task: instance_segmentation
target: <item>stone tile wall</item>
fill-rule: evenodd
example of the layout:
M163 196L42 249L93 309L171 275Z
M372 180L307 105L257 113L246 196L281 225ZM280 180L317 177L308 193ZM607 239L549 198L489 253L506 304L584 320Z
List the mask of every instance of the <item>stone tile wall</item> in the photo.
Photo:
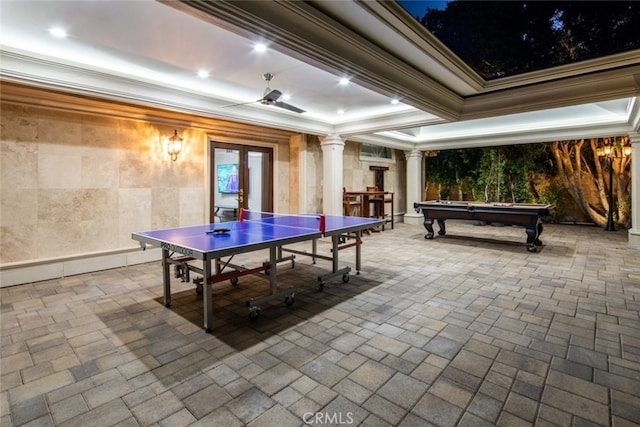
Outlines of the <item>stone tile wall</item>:
M130 236L132 231L201 223L204 219L204 205L205 201L203 151L206 136L204 132L186 129L178 130L185 141L184 150L175 163L164 153L163 137L171 136L174 128L139 121L3 103L0 111L2 122L0 145L1 163L0 264L54 258L137 246Z
M368 169L371 166L380 166L389 167L389 170L384 172L385 191L394 192L394 211L397 216L406 212L406 200L405 196L406 182L406 159L403 150L395 150L394 154L395 158L395 163L385 163L359 160L360 144L347 141L344 150L344 170L343 181L344 187L348 190L357 191L366 189L366 187L374 185L374 172Z

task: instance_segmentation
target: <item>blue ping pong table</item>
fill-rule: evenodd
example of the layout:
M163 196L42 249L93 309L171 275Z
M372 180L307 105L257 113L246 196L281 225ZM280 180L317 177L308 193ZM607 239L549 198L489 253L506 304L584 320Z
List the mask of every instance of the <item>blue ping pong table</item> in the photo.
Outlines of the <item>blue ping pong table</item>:
M384 221L377 218L370 218L324 215L281 215L241 210L239 220L235 221L132 233L132 238L140 243L143 250L149 245L162 248L164 303L167 308L171 303L171 283L170 266L174 265L176 269L175 275L188 283L190 270L203 276L193 280L197 287L197 293L203 295L204 325L205 332L211 332L213 323L212 284L230 279L232 284L236 284L240 276L263 273L269 278L271 294L247 301L250 316L253 320L259 316L260 310L258 303L285 295L285 304L293 305L295 290L291 288L283 292L278 292L276 275L278 262L290 261L294 267L294 255L283 257L282 251L311 256L315 262L316 258L332 261L332 272L317 277L321 291L325 280L340 276L345 284L349 279L350 266L339 268L338 252L343 249L356 247L356 270L358 275L361 267L361 235L363 230L383 225ZM239 254L262 250L269 249L269 259L260 266L252 268L231 264L233 257ZM327 236L332 240L331 257L317 254L317 239ZM287 248L283 246L312 240L311 253ZM203 261L201 268L189 262L195 260ZM356 239L351 243L346 243L348 239Z

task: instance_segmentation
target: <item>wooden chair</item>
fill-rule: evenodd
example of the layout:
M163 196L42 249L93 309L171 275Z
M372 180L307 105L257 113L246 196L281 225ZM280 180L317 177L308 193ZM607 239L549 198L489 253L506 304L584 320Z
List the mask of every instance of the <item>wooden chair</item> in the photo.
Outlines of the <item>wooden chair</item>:
M362 216L362 198L358 195L349 195L345 193L347 193L346 188L343 187L343 211L344 216Z
M361 195L352 195L346 194L347 192L346 188L343 187L343 206L344 216L363 216L363 201ZM351 238L351 233L347 233L343 240L342 238L340 243L344 243L344 240ZM358 231L353 234L359 233L362 237L362 232ZM364 230L364 233L370 234L368 230Z
M394 193L389 192L389 194L371 197L370 196L369 201L373 206L373 214L372 216L385 219L385 223L391 223L391 228L394 229ZM367 192L371 191L374 192L379 191L377 186L367 186ZM386 205L390 205L390 214L387 215L386 210ZM384 231L384 224L382 228Z
M368 198L368 202L372 208L369 212L371 217L384 218L384 198L380 195L373 195ZM367 186L366 189L367 192L375 192L379 191L377 186ZM384 224L383 229L384 231Z
M389 217L388 219L386 214L385 215L386 221L387 223L391 223L391 228L394 229L394 194L395 193L391 192L383 197L383 213L385 213L386 213L385 205L390 205L390 212Z

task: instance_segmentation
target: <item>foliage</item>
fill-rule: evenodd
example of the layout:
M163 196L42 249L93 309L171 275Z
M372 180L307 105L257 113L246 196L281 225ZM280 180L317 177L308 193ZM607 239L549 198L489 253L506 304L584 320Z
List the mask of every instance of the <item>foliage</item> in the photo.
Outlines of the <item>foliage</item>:
M426 176L427 182L440 185L442 189L441 198L462 199L464 195L470 195L475 200L503 202L532 202L537 200L539 196L533 184L536 174L552 173L548 159L548 148L542 144L523 145L451 150L440 151L436 156L427 158L426 169ZM458 196L449 193L455 187L459 192Z
M551 184L544 188L541 193L538 202L544 204L550 204L555 206L555 211L551 215L551 216L548 220L552 222L558 222L560 218L564 217L566 213L566 209L563 201L564 199L562 193L563 189L555 184Z
M640 2L628 1L532 1L451 1L444 10L429 9L421 21L434 35L487 80L625 51L640 48Z
M540 203L556 205L555 221L565 216L569 205L574 212L576 205L580 211L576 216L582 217L602 226L606 223L606 217L610 208L617 224L629 226L631 181L630 168L631 157L602 158L598 156L597 148L604 144L616 146L628 145L628 136L585 140L557 141L546 144L534 144L440 151L435 157L429 157L426 165L427 181L442 186L441 198L459 200L471 194L473 199L487 202ZM543 188L539 195L535 181L551 182L557 179L558 183ZM610 187L612 188L613 206L609 206ZM452 189L458 189L459 195L452 194Z
M447 199L451 197L450 193L451 187L457 187L460 193L472 193L474 190L474 184L478 179L480 172L479 160L483 153L483 149L477 148L462 150L446 150L439 152L437 156L427 158L426 178L428 182L438 184L442 188L440 198Z

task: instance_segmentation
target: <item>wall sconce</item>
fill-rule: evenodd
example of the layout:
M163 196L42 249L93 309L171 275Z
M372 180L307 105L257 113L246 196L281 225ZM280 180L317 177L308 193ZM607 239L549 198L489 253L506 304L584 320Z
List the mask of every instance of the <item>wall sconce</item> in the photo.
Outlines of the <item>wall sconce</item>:
M183 138L177 135L177 130L174 130L174 135L168 139L167 148L167 153L171 156L172 161L176 161L179 153L181 152L183 143Z

